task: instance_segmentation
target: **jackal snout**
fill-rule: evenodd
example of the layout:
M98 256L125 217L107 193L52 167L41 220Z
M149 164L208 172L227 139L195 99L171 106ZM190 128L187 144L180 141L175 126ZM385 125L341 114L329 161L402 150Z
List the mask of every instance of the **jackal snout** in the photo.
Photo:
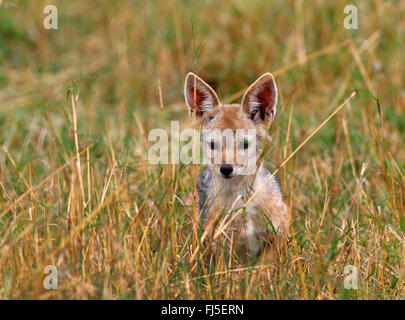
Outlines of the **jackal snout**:
M221 174L225 177L229 177L232 174L233 170L233 166L230 164L224 164L220 166L220 170Z

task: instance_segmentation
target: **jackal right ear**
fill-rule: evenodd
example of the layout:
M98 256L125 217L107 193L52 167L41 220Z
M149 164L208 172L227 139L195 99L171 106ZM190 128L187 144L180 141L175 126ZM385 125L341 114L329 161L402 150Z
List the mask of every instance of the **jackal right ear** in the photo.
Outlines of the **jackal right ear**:
M200 119L204 113L211 110L215 107L220 104L218 96L212 88L200 78L195 74L191 72L187 74L185 81L184 94L186 103L188 107L191 119L194 119L194 110L195 112L195 119Z
M256 122L259 121L270 122L274 119L276 111L277 97L277 89L275 81L271 73L265 73L250 86L246 91L242 99L242 104L241 102L242 109L248 116L252 120Z

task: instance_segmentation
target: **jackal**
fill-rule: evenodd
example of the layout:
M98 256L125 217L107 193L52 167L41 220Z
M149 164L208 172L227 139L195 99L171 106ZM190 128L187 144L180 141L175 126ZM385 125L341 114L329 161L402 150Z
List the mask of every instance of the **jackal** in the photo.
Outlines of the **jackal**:
M241 104L221 104L217 95L212 88L195 74L190 73L186 76L184 94L190 117L200 122L203 129L200 142L204 154L208 160L207 165L200 173L197 180L197 187L198 221L202 222L205 233L209 233L216 238L223 235L235 247L241 248L250 255L258 255L267 243L274 243L274 239L279 244L285 244L290 222L289 212L284 202L280 187L270 171L263 166L262 161L257 161L256 155L260 154L267 133L267 129L274 119L276 111L277 97L277 88L273 76L269 73L265 73L252 84L244 93ZM252 163L252 151L255 156ZM238 137L237 132L242 132Z

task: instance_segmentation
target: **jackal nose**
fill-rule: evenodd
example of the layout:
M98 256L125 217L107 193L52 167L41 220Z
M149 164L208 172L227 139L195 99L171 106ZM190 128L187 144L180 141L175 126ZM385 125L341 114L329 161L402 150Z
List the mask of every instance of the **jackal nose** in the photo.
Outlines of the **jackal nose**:
M224 176L228 177L233 171L233 166L228 164L223 164L222 166L221 164L220 171Z

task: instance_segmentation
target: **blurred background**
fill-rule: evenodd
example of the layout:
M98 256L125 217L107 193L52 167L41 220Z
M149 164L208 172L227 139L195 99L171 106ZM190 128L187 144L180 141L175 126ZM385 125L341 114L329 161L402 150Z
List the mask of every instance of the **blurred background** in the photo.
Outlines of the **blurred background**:
M401 62L403 52L404 22L403 9L400 1L312 1L234 1L218 3L214 1L191 2L185 1L56 1L2 1L0 21L0 59L1 64L0 91L2 123L17 123L23 115L34 114L47 106L53 116L62 115L58 106L61 100L58 94L70 82L80 83L83 108L79 108L80 119L85 122L88 133L98 126L97 116L108 113L122 121L132 121L130 114L135 110L143 113L146 128L155 120L147 116L159 107L158 82L162 89L167 118L184 116L182 89L185 75L188 71L195 71L216 89L222 100L243 89L265 71L276 72L281 93L281 104L295 103L295 113L313 116L323 116L343 94L345 87L358 87L370 91L375 95L379 87L387 105L385 112L398 130L404 128L403 112L404 94L403 90L404 66ZM344 7L352 3L358 7L358 30L345 30L343 23L345 18ZM47 4L54 4L58 10L58 30L46 30L43 25L46 15L43 11ZM348 38L359 51L363 70L354 62L354 56L347 43Z

